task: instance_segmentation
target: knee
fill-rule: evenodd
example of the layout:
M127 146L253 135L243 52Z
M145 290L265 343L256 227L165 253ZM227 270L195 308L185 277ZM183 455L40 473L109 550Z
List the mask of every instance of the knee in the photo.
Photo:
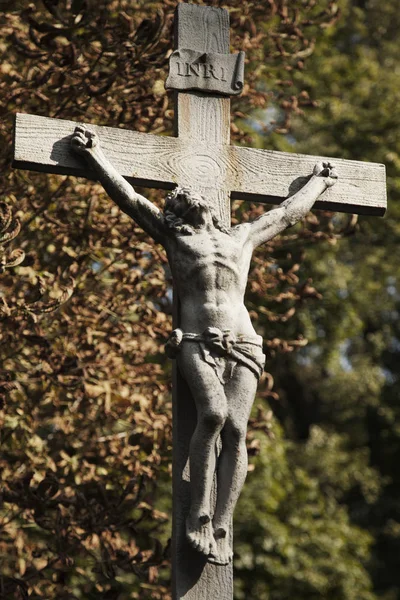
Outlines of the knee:
M235 447L245 444L246 440L247 423L243 424L232 420L227 418L225 425L224 432L224 442Z
M206 410L201 416L202 425L208 429L215 430L221 430L226 422L227 414L225 410L221 408L215 408Z

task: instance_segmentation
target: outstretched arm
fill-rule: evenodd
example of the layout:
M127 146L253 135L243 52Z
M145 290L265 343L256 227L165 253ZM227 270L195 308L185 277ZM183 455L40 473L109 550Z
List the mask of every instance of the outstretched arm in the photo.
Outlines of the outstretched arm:
M337 176L334 167L331 163L324 162L315 164L312 177L298 192L286 200L278 207L269 211L250 224L249 237L254 247L270 240L278 234L288 227L293 225L304 217L312 207L317 199L327 188L333 186L337 179Z
M84 157L88 165L96 174L100 182L111 199L147 233L158 242L163 244L165 235L164 221L158 208L144 197L136 193L134 189L111 164L105 156L101 148L97 135L91 132L82 125L76 127L71 140L71 146L73 150Z

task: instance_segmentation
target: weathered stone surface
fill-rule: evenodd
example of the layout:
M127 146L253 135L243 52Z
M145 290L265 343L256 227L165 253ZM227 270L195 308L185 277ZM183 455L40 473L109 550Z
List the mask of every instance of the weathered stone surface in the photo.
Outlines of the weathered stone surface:
M173 513L174 531L172 548L173 564L173 600L233 600L233 574L232 563L222 566L210 564L204 555L194 550L187 542L185 520L189 513L191 498L188 462L191 440L197 424L196 406L190 389L177 367L174 371L173 405L174 409L174 439L180 442L173 447L173 480L174 498ZM198 150L199 144L205 147L226 145L230 144L230 97L216 97L198 92L186 93L175 93L175 114L176 134L185 147ZM229 15L226 10L179 3L175 17L175 49L190 48L196 51L226 54L230 52L229 27ZM212 171L204 164L209 164L207 160L189 160L185 169L188 177L186 185L195 187L200 193L204 193L223 224L230 226L230 193L224 186L204 189L212 179ZM175 310L174 327L182 327L182 307L177 290L175 290ZM215 493L210 501L215 504ZM199 172L207 173L199 178ZM230 531L229 541L233 538Z
M177 399L186 405L192 396L196 409L196 424L189 443L189 466L186 454L176 473L176 487L182 492L189 480L190 500L179 493L180 502L175 511L175 563L180 569L186 555L194 548L193 566L200 565L202 569L199 579L212 568L209 563L225 568L230 566L233 555L231 528L233 513L247 474L246 432L248 419L265 361L262 338L256 334L244 304L244 296L252 254L257 246L268 241L304 217L321 194L336 183L337 175L331 163L318 163L302 188L278 207L266 213L255 221L228 227L216 216L212 205L194 189L177 188L167 197L163 213L145 198L137 193L112 165L103 152L98 136L82 126L77 126L71 140L71 148L84 158L87 165L95 174L112 200L165 249L168 257L179 302L179 327L172 332L167 348L168 354L177 360L180 374L186 383L186 395ZM191 598L181 588L177 586L177 598ZM174 444L180 453L181 446L179 438ZM194 570L184 573L185 581ZM211 587L205 581L203 587Z

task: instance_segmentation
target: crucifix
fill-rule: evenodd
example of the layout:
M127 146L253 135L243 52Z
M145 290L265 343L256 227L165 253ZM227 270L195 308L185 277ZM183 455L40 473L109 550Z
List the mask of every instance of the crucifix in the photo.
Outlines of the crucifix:
M247 463L245 436L247 422L264 362L261 340L252 327L243 299L253 247L270 239L302 218L312 207L368 215L383 215L386 207L385 169L383 165L336 159L334 167L327 158L230 146L230 95L239 93L243 86L244 54L229 55L229 18L227 10L179 3L175 20L175 50L171 57L167 86L175 90L175 115L176 137L166 137L23 114L16 115L14 167L98 179L113 200L167 251L175 286L175 328L167 344L167 353L176 360L173 389L173 600L232 600L232 514L246 475ZM230 197L280 205L253 222L230 227ZM167 197L163 213L132 188L130 184L173 190Z

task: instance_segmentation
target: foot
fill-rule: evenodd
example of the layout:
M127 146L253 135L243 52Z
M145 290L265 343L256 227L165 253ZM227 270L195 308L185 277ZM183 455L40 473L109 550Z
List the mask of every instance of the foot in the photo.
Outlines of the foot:
M78 153L83 155L92 153L95 148L99 145L99 141L97 135L87 129L85 125L77 125L71 138L71 146L74 151Z
M193 548L204 555L208 558L214 554L215 550L215 545L211 521L210 517L207 515L194 516L189 516L186 521L186 529L187 539Z
M233 557L233 553L229 537L227 528L219 527L214 530L214 537L216 548L213 553L213 555L209 557L208 562L218 565L226 565L231 562Z
M315 165L313 172L313 176L323 177L325 180L326 186L329 187L333 186L336 182L338 178L338 175L333 164L329 162L320 162Z

